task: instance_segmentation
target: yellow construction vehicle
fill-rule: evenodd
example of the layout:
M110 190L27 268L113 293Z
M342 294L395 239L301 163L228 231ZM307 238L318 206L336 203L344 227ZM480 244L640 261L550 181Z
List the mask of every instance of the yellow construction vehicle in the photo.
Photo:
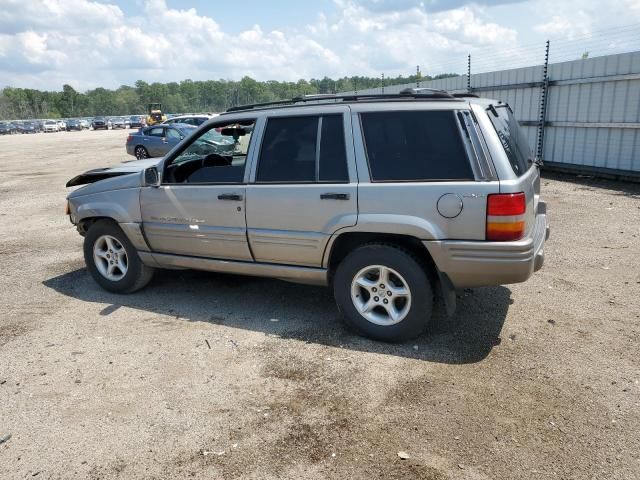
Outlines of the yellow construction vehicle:
M148 106L148 115L145 123L149 126L161 123L167 120L167 116L162 112L162 107L161 103L150 103Z

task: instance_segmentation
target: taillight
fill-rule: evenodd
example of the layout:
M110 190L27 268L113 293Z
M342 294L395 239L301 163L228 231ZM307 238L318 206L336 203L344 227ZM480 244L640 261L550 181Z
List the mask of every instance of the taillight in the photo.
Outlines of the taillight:
M521 239L525 233L525 228L526 198L524 193L503 194L489 194L487 202L486 240L491 241L511 241Z
M129 134L127 138L126 143L130 143L131 142L133 138L131 134Z

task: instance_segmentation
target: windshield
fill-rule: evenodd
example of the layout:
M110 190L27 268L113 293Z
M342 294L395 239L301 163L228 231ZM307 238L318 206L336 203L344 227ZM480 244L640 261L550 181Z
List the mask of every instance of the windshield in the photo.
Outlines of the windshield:
M520 176L526 172L534 161L534 156L532 152L527 138L511 110L507 105L501 105L496 107L492 106L488 109L487 113L499 137L513 170L516 175Z

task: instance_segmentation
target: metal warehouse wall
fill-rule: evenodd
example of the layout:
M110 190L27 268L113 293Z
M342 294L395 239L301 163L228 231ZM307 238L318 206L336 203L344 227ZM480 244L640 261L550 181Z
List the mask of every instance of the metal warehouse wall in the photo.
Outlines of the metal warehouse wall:
M549 64L548 91L544 129L544 141L543 158L548 165L568 168L583 172L597 171L619 175L640 176L640 51L553 64ZM543 72L543 65L471 75L471 90L478 95L502 100L510 105L526 131L532 150L536 152ZM421 87L437 88L462 92L467 91L467 75L463 76L419 83ZM407 87L416 87L415 83L383 87L386 93L396 93ZM358 90L358 93L380 93L382 88Z

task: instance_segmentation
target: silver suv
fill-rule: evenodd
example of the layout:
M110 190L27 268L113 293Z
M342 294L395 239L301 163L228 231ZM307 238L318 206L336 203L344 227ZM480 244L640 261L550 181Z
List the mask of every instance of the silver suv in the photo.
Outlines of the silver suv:
M451 95L445 92L412 89L392 95L319 96L234 108L210 120L170 151L164 158L130 162L116 168L93 170L72 179L67 186L87 184L68 195L68 215L84 239L84 256L91 275L102 287L113 292L132 293L149 283L155 269L194 269L278 278L295 282L330 286L345 320L362 334L380 340L395 341L414 337L425 330L436 298L442 298L449 314L455 312L455 289L522 282L543 265L545 240L548 236L545 204L540 198L539 166L509 106L499 101Z

